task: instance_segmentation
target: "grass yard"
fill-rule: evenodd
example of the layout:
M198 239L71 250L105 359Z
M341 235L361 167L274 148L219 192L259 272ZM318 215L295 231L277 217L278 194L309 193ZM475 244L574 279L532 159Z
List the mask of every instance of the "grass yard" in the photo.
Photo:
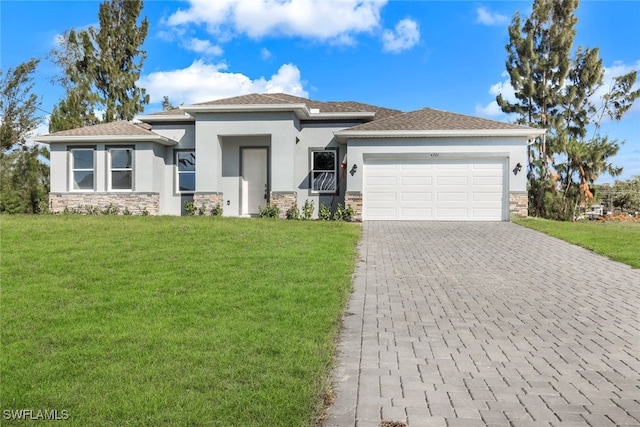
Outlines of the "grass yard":
M310 222L199 217L48 216L4 216L0 218L1 253L0 268L1 290L0 407L1 425L9 423L6 411L31 409L33 418L41 411L56 410L69 418L64 425L81 426L305 426L313 424L321 409L323 395L327 388L341 314L349 292L360 229L359 225L330 222Z
M629 265L635 268L640 268L640 223L611 221L605 222L593 221L571 222L563 222L532 218L525 219L513 219L513 222L542 232L588 249L612 259Z

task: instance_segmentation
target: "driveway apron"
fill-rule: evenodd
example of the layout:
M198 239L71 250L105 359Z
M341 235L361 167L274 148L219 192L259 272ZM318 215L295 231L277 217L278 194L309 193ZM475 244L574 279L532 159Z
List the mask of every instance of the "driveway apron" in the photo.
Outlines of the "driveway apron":
M586 426L640 426L640 271L538 232L505 222L470 223L454 222L365 222L352 294L344 320L334 381L335 400L323 425L340 427L417 426L529 426L559 425Z

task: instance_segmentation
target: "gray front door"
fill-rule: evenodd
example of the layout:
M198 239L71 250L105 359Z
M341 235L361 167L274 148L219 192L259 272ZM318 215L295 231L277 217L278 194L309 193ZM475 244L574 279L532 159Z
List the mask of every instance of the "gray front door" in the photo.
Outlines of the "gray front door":
M259 211L259 206L265 207L268 201L267 196L268 187L267 175L268 167L267 169L268 157L266 148L244 148L242 151L242 215L257 215Z

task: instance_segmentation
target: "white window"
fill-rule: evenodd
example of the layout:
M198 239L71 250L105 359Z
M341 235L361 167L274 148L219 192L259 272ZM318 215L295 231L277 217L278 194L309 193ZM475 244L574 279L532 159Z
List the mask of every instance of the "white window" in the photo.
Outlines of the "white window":
M133 148L118 148L109 148L109 163L110 167L109 174L109 190L133 190Z
M94 159L94 148L75 148L71 150L71 172L72 190L81 191L94 191L95 162Z
M193 193L195 190L195 170L196 164L195 151L176 151L177 179L177 193Z
M311 181L312 179L311 191L315 193L335 193L337 189L337 152L334 150L312 150L311 153L312 158L311 161Z

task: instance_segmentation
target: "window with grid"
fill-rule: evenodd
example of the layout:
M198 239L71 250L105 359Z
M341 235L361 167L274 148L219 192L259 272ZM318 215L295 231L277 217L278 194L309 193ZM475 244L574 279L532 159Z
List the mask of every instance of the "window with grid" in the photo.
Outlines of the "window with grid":
M336 150L311 150L311 167L312 165L311 176L312 182L311 191L315 193L335 193L337 189L337 154Z
M94 191L95 162L94 155L95 150L92 148L75 148L70 150L71 154L71 172L72 190L83 191Z
M109 159L110 169L109 173L110 181L110 190L133 190L133 148L122 148L109 148Z
M176 154L177 176L177 187L178 193L191 193L195 192L195 170L196 164L195 151L191 150L189 151L177 151Z

